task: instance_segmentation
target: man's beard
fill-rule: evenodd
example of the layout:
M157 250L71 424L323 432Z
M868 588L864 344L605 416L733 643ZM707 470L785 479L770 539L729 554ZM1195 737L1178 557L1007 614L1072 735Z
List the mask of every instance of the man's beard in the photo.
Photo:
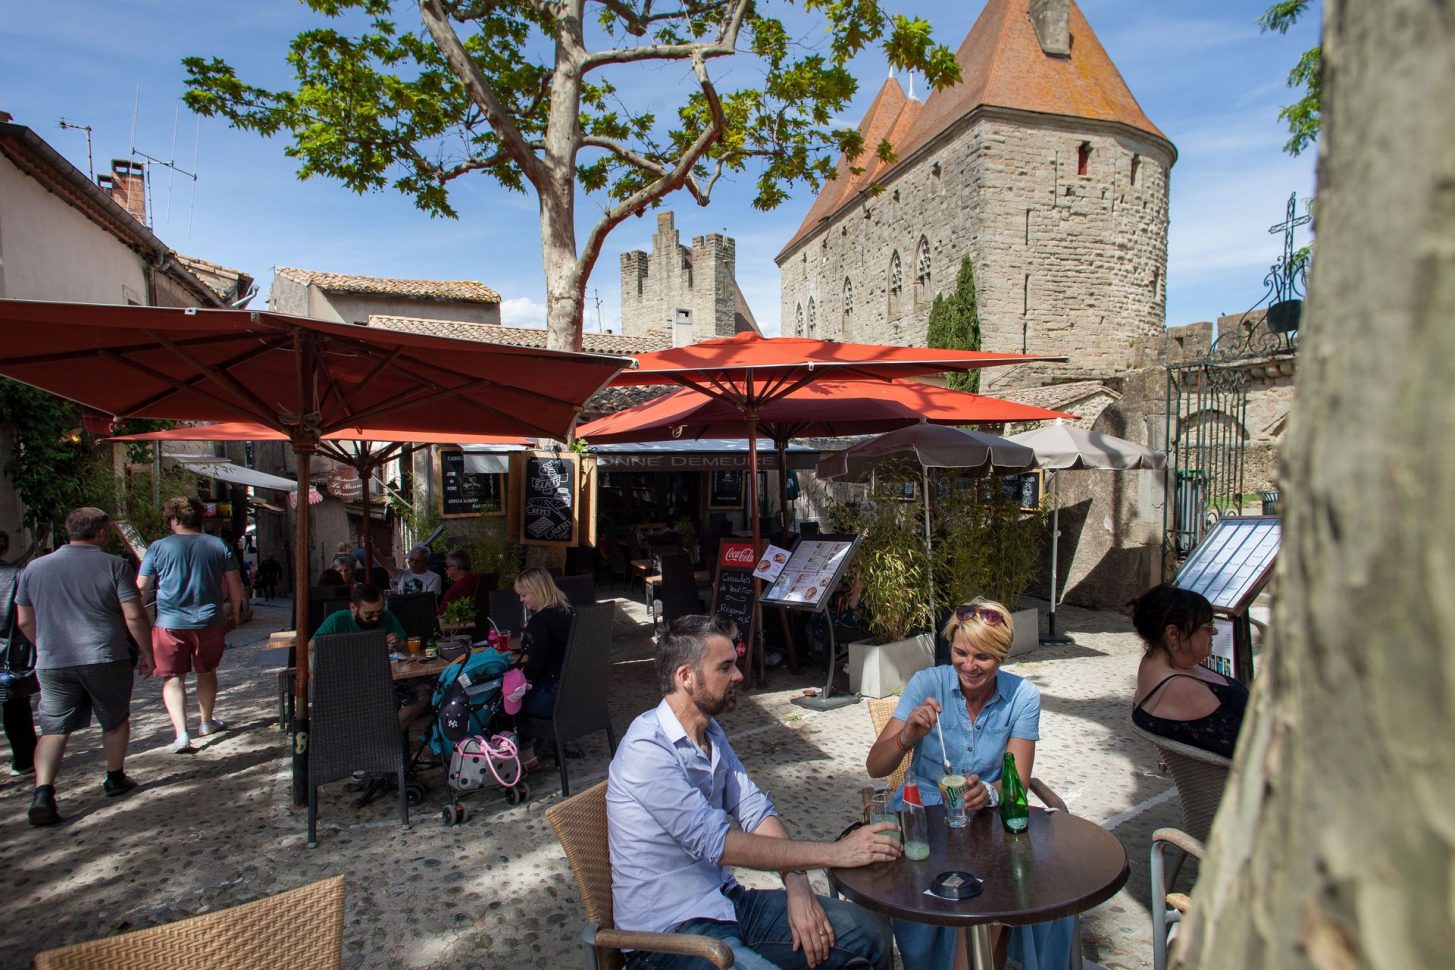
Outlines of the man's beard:
M356 624L362 630L374 629L380 625L381 618L366 619L361 616L355 616Z
M704 690L699 688L693 692L692 699L701 712L709 717L715 717L719 714L729 712L735 709L737 701L736 684L731 684L723 695L714 697L710 695Z

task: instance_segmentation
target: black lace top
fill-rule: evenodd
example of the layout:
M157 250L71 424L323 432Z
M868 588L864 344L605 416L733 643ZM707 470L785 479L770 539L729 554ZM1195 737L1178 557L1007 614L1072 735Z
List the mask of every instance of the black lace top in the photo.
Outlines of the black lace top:
M1231 758L1248 700L1248 688L1240 682L1229 678L1223 684L1184 674L1173 674L1157 684L1133 710L1132 719L1137 726L1167 739ZM1176 677L1190 677L1207 687L1219 701L1217 709L1204 717L1188 720L1175 720L1155 716L1143 710L1143 705L1156 696L1164 685Z

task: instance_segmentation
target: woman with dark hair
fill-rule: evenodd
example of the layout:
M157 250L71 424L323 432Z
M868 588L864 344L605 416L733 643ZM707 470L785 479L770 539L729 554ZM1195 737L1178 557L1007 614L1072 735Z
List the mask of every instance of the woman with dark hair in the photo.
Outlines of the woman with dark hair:
M1140 596L1133 605L1133 625L1147 647L1138 672L1132 720L1139 728L1168 739L1231 758L1249 697L1247 687L1202 665L1211 654L1212 637L1216 634L1211 603L1200 594L1163 583Z

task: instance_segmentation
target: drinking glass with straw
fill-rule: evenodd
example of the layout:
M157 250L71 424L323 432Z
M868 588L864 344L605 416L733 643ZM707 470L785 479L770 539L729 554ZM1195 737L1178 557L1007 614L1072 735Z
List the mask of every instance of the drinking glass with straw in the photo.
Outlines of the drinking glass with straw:
M947 823L950 828L961 828L968 824L964 798L968 779L954 771L946 750L941 719L937 715L936 726L942 753L942 762L945 773L940 782L942 796L945 806Z

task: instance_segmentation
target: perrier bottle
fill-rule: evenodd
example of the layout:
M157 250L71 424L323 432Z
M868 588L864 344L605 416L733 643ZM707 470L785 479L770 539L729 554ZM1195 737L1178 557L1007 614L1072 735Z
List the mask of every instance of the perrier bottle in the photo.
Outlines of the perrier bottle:
M1014 755L1006 751L1003 761L1001 798L999 807L1003 826L1007 832L1017 834L1028 830L1029 814L1027 793L1017 770Z

